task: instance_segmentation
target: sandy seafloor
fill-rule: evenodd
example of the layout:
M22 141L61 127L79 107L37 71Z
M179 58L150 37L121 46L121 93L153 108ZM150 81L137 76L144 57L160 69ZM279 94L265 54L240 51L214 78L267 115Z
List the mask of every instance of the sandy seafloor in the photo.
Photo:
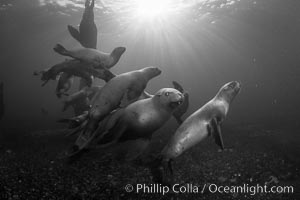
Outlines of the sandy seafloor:
M58 158L74 139L63 137L63 130L54 130L30 132L13 130L1 130L0 167L0 191L1 199L210 199L214 200L221 199L283 199L290 200L300 198L299 148L297 130L288 126L270 129L257 124L245 125L223 126L224 140L227 150L221 152L210 138L184 154L174 162L175 183L181 184L190 183L201 186L206 183L211 183L222 185L263 184L270 180L273 175L279 182L272 184L283 186L290 185L294 187L294 194L258 194L254 195L246 194L212 194L208 192L201 194L168 194L163 196L159 194L145 194L125 193L124 186L129 183L133 185L139 183L152 184L152 176L147 168L130 163L113 159L110 153L92 152L86 155L72 165L68 165ZM162 147L165 141L156 136L151 146L156 151Z

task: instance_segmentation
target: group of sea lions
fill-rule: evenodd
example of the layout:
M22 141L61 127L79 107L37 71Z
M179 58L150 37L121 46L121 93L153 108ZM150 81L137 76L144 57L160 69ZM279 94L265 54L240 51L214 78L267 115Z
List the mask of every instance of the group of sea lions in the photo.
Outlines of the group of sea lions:
M55 52L72 58L45 70L34 73L37 75L41 74L45 85L50 79L54 80L59 77L56 93L58 97L66 93L72 85L72 78L76 76L81 78L85 85L81 85L80 90L68 96L64 102L64 110L71 106L81 105L81 112L77 112L75 117L68 119L62 119L58 122L68 122L69 128L68 135L79 135L67 153L67 157L74 158L85 149L94 147L102 149L128 141L136 141L139 146L137 156L141 155L150 143L153 133L159 129L173 116L180 126L160 153L153 162L152 169L158 181L164 181L164 175L172 173L171 161L193 146L209 136L213 137L217 145L224 148L220 125L225 119L232 101L239 92L241 87L240 83L235 81L225 84L219 91L215 97L185 120L181 119L189 107L189 96L178 82L173 81L173 88L162 88L152 95L145 91L148 82L162 73L158 67L148 67L116 75L108 70L115 65L126 50L126 47L117 47L109 54L97 50L97 28L94 22L94 16L93 12L94 0L86 0L84 13L78 30L71 26L67 26L70 33L83 47L76 50L68 50L59 44L54 47ZM92 86L94 76L107 82L102 86Z

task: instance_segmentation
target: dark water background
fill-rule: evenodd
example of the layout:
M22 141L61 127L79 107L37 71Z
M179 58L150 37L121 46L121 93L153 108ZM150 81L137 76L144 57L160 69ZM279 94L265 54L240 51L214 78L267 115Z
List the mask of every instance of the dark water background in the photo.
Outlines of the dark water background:
M95 20L98 27L98 49L107 52L118 46L125 46L127 50L112 71L117 74L151 65L160 67L163 73L148 84L147 90L152 93L163 87L171 87L171 81L175 80L181 83L190 95L190 107L186 116L192 113L215 95L218 90L224 83L234 80L242 81L242 91L232 104L228 117L224 124L224 140L228 143L241 142L239 151L244 147L258 149L264 152L268 147L276 152L285 153L294 164L294 171L299 162L299 118L300 86L299 82L300 72L300 0L264 0L255 2L251 1L242 1L226 10L203 9L199 11L197 20L193 20L187 17L181 19L173 26L166 31L162 30L156 32L146 25L134 33L129 27L135 24L120 24L119 15L105 14L105 10L99 8L95 12ZM11 0L1 0L0 8L0 80L4 82L5 115L1 122L1 132L12 135L9 140L13 144L14 137L19 134L35 131L62 128L60 124L55 123L55 119L72 115L71 110L65 113L61 112L62 104L55 94L56 81L51 81L45 87L41 87L41 81L32 75L34 70L47 68L66 59L51 50L56 43L60 43L71 49L80 45L70 36L66 28L67 24L77 25L80 21L83 9L72 5L62 6L51 3L41 6L38 0L15 1ZM167 135L170 129L175 131L176 127L175 121L171 120L161 132ZM256 134L261 136L258 143L247 138ZM42 107L50 113L44 116L41 112ZM104 84L100 80L97 84Z

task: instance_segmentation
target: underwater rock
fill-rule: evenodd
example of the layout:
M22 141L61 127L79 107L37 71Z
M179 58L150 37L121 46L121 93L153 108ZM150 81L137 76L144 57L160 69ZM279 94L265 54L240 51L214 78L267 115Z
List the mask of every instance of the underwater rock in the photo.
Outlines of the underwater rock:
M268 181L264 183L266 184L264 185L268 185L274 183L274 184L278 184L279 182L278 178L274 176L270 176Z
M222 176L218 178L218 181L222 183L226 181L227 179L228 178Z

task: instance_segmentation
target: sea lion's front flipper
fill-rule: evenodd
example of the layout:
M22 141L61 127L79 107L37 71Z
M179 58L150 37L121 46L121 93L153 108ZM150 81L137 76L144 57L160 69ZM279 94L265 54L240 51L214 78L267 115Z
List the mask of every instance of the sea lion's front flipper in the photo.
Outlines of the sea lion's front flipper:
M182 93L184 93L184 89L183 88L178 82L174 81L172 81L173 87Z
M220 125L217 123L217 119L215 118L213 118L210 123L210 131L208 132L212 132L211 133L214 138L216 144L223 150L224 150L223 138L222 137Z
M120 119L121 120L118 120L116 124L111 129L106 131L99 139L97 142L98 149L99 148L105 148L110 146L118 142L119 139L123 134L126 130L127 128L127 124L125 123Z
M78 41L80 44L81 42L81 37L79 31L77 29L70 25L68 25L68 30L72 37Z

